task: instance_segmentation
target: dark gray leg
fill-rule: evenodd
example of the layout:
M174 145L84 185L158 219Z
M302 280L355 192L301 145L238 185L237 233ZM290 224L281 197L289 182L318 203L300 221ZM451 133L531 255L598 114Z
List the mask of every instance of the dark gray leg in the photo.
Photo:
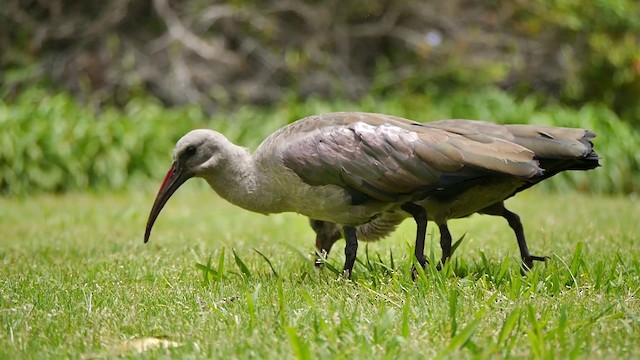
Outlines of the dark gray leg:
M504 202L500 202L479 211L481 213L492 215L501 216L506 219L513 230L516 236L521 255L523 271L527 271L533 268L533 261L545 261L550 257L544 256L539 256L531 255L528 248L522 224L519 216L516 214L510 211L504 206Z
M427 262L427 260L424 255L425 240L426 236L427 224L427 214L425 209L413 203L404 203L401 208L405 211L412 215L417 225L415 249L414 253L416 258L420 265L424 267Z
M533 261L545 261L549 258L546 256L539 256L531 255L529 252L524 233L522 224L519 216L505 208L503 216L508 222L510 227L512 228L516 235L523 263L523 270L527 271L533 268Z
M447 223L438 225L441 236L440 243L442 252L442 256L440 264L438 265L438 269L445 265L445 264L452 254L451 247L452 249L452 237L448 228Z
M356 235L356 231L355 227L351 226L344 226L343 229L346 242L345 251L345 262L343 272L344 275L350 278L354 265L356 259L358 244Z

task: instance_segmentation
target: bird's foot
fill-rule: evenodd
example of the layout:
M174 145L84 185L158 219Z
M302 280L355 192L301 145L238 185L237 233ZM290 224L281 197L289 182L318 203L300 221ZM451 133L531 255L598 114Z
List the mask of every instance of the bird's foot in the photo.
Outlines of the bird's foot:
M353 272L349 269L344 269L341 275L343 279L348 280L352 279L351 278L351 274Z
M328 256L328 254L326 250L322 250L321 252L316 251L315 256L316 254L316 257L314 263L314 264L316 267L320 267L326 263Z
M414 281L418 274L417 275L417 270L415 266L416 265L412 266L412 281L413 279ZM443 262L439 262L436 266L436 270L439 271L441 271L444 266L444 264ZM425 259L421 266L424 270L429 263L428 260Z
M522 260L521 274L524 275L533 268L533 262L536 261L545 262L551 258L548 256L539 256L529 255L528 257L524 257Z
M426 269L425 268L429 263L429 261L425 258L417 259L418 263L421 265L422 269ZM412 267L411 273L412 279L413 281L414 279L414 282L418 275L418 273L417 269L414 264Z

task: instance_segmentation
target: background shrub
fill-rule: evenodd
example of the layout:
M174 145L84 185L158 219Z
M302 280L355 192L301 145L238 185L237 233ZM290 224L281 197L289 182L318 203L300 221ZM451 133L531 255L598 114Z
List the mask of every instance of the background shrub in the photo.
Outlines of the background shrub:
M594 171L563 175L545 185L556 190L571 188L600 193L636 193L639 186L640 142L633 129L604 105L587 105L577 110L561 106L540 106L534 98L518 101L500 91L491 89L472 93L456 93L444 98L428 96L364 97L357 103L342 101L330 102L315 98L304 101L289 99L271 107L248 106L208 116L197 106L166 108L152 98L146 97L133 98L120 109L109 107L97 109L80 104L68 93L51 94L43 90L33 88L18 95L10 104L0 102L0 191L7 195L91 189L95 190L122 189L152 177L160 179L171 161L171 151L176 141L189 130L200 127L214 128L240 144L254 148L275 129L297 119L317 113L336 111L365 111L389 113L423 122L446 118L486 119L502 123L527 123L588 128L599 134L595 140L597 152L603 157L603 167Z
M432 91L444 96L462 89L477 89L488 84L496 86L519 98L535 95L545 103L559 102L578 108L589 102L607 105L625 121L640 127L640 7L638 0L592 1L575 0L481 1L468 0L378 1L239 0L233 1L106 0L102 2L6 0L0 10L0 83L7 84L7 95L45 79L53 88L70 90L82 99L97 98L103 103L121 106L142 93L152 94L166 105L199 104L208 114L228 104L275 104L290 96L358 99L368 94L383 96L401 91L414 95Z

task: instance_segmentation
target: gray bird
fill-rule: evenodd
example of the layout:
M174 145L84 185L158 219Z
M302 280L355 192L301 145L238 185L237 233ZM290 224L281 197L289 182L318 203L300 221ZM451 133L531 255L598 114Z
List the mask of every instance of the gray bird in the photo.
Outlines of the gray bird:
M173 193L187 180L193 177L203 177L216 193L230 202L248 210L265 214L285 212L295 212L320 221L337 224L343 231L346 239L344 273L350 276L356 257L358 245L356 227L361 226L375 226L384 220L412 216L416 222L416 256L421 265L426 262L423 253L428 218L440 223L446 223L446 219L463 217L498 203L518 192L564 169L556 168L564 159L550 161L546 173L533 150L491 133L491 128L500 133L498 124L478 123L479 128L458 128L456 119L439 125L423 124L389 115L345 112L310 116L283 127L264 140L254 153L232 143L221 134L212 130L193 130L178 141L174 150L174 160L160 188L149 215L144 240L148 241L152 227L161 210ZM569 166L576 168L597 167L597 158L587 140L594 135L584 130L580 130L587 141L576 141L589 150L578 157L586 162ZM555 137L554 128L548 128L542 137Z
M441 234L440 242L442 251L442 257L439 266L444 265L452 254L452 237L447 224L447 220L469 216L476 212L482 214L500 216L504 218L515 233L521 256L523 270L531 269L534 261L543 261L548 257L531 255L528 249L520 217L505 207L504 200L529 187L562 171L569 170L589 170L599 166L599 157L594 151L591 139L595 137L594 133L583 129L528 125L501 125L483 121L461 120L443 120L431 122L424 125L453 132L478 133L509 141L523 146L531 150L545 171L543 175L535 178L519 187L505 198L497 202L476 210L477 206L469 203L470 198L460 194L435 200L437 211L430 211L434 206L430 207L428 202L418 201L417 204L426 208L430 220L436 222ZM356 227L358 240L369 241L377 241L389 235L410 214L401 212L397 212L377 218L370 222ZM309 218L310 225L316 234L316 247L320 252L319 256L326 257L335 243L343 237L338 224ZM492 186L492 182L488 182L483 185L466 191L475 196L480 196ZM423 265L426 260L415 255ZM423 253L424 249L416 249L416 254ZM315 264L320 265L323 261L319 257ZM452 211L455 207L464 211Z

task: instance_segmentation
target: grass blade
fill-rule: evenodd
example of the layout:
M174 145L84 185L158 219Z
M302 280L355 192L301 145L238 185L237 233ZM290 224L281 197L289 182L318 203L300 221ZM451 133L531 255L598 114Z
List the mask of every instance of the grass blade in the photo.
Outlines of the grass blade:
M486 307L483 307L476 313L474 319L452 339L448 346L439 353L436 357L437 359L441 359L446 357L454 352L458 349L464 348L470 340L473 335L477 329L486 311Z
M283 244L297 255L303 260L305 264L307 269L308 269L312 272L315 272L316 268L315 261L315 254L312 255L314 255L314 259L313 261L309 261L308 254L306 254L301 251L295 247L287 243L283 243ZM318 258L322 260L322 257Z
M225 253L225 249L226 248L222 247L221 252L219 256L218 262L217 277L218 282L220 282L221 281L224 274L224 264L225 260L224 259Z
M377 253L378 261L376 264L384 271L385 276L391 276L391 275L393 272L393 268L392 268L388 265L384 263L383 259L381 257L380 253Z
M232 249L233 255L234 253L234 258L237 265L241 271L247 278L251 278L253 276L252 275L249 269L239 256L237 254L235 250L236 249Z
M287 332L289 336L295 354L297 359L303 360L307 360L311 359L311 356L309 347L299 336L295 328L291 326L287 326Z
M286 310L286 304L284 296L283 282L281 278L280 277L277 281L277 288L278 308L278 312L280 319L282 325L286 325L288 322Z
M577 274L577 273L582 262L582 258L583 242L579 241L576 245L574 253L574 255L571 262L570 269L572 274Z
M451 336L452 338L456 335L457 329L456 313L457 307L458 292L454 289L453 288L450 292L449 303L449 314L451 325Z
M452 245L451 250L451 255L453 255L465 237L467 233L465 233Z
M545 349L543 336L541 327L537 312L530 303L527 307L527 317L530 327L526 330L528 337L531 350L535 358L544 358Z
M218 276L219 272L212 268L211 265L211 256L209 256L208 260L206 265L201 264L196 262L195 267L198 269L202 271L203 277L203 283L205 286L208 285L213 276Z
M204 275L204 283L205 285L209 283L210 279L209 274L210 276L211 271L213 271L213 269L211 267L212 254L208 258L207 264L206 266L206 270L203 275Z
M368 244L365 244L365 251L366 265L367 267L370 272L373 272L373 266L370 261Z
M276 277L279 277L279 275L272 264L272 262L263 254L259 251L257 249L253 248L254 251L259 255L267 262L273 273Z
M508 315L504 322L501 330L498 336L497 345L500 347L504 346L507 339L511 332L518 322L520 318L520 309L516 308Z
M342 273L342 271L337 268L330 263L328 262L324 262L323 265L325 267L330 271L336 275L341 275Z
M401 332L402 336L406 339L408 339L410 335L410 329L409 320L411 313L410 302L411 304L411 298L409 294L407 294L403 307L402 318L402 323Z
M479 250L480 254L482 263L485 270L485 272L490 270L490 265L488 260L486 257L486 256L483 251Z

